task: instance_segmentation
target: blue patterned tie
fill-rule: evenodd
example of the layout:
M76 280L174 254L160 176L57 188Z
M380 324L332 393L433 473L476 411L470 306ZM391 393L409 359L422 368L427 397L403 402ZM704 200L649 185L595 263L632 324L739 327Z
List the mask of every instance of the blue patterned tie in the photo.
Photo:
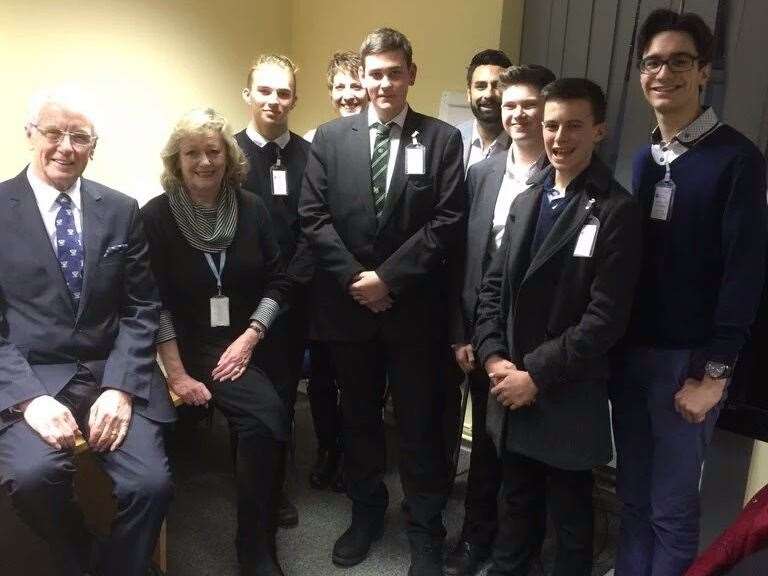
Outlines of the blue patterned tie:
M66 193L60 193L56 200L60 207L55 221L57 256L68 288L75 304L79 303L83 281L82 275L83 267L83 251L81 239L76 229L74 211L71 199Z

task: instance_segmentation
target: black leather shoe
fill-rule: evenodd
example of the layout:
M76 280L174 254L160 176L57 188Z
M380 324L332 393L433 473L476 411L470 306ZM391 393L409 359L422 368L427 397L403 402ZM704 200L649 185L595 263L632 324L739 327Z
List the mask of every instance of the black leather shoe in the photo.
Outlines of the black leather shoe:
M384 521L383 517L372 519L353 518L351 525L337 540L334 545L332 556L333 563L342 567L350 567L360 563L368 556L372 543L382 537Z
M318 452L317 457L309 476L309 482L311 487L317 489L327 489L333 480L337 467L338 455L335 451L320 449Z
M411 544L411 564L408 572L408 576L443 576L442 545L436 542L429 542L431 543Z
M491 551L489 547L477 545L461 539L451 551L450 551L446 560L444 572L446 576L473 576L478 573L486 561L490 556Z
M280 492L277 513L277 523L278 527L285 528L295 527L299 521L298 511L294 504L289 500L285 492Z

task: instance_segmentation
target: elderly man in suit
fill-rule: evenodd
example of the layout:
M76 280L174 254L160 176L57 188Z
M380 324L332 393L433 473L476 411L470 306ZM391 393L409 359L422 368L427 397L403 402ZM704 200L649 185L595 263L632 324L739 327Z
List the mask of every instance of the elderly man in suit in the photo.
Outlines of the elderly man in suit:
M97 137L90 110L73 90L57 90L36 96L25 128L33 154L30 164L18 176L0 184L0 316L0 479L21 519L50 544L59 573L73 576L96 570L101 574L135 576L144 575L171 496L171 482L160 425L175 417L167 390L154 360L154 340L159 314L158 294L149 268L146 244L136 201L118 192L80 177L96 147ZM72 498L73 448L79 433L86 438L103 469L113 479L117 511L108 540L96 549L84 527L81 513Z
M465 172L473 165L488 157L499 154L503 155L510 146L510 140L502 124L500 109L501 91L499 85L499 75L512 64L504 52L494 49L486 49L474 55L467 70L467 100L475 120L463 122L457 126L461 132L464 149L464 160Z
M502 456L504 509L500 519L489 575L526 575L544 540L547 511L552 519L558 544L553 576L587 576L591 575L593 527L591 467L610 461L611 445L607 387L609 369L608 352L625 331L640 265L641 225L640 210L633 198L612 178L609 170L592 152L605 133L605 99L601 88L587 79L560 79L544 87L544 144L552 169L542 182L522 193L512 202L503 239L483 281L479 298L474 343L479 361L492 380L486 425Z
M481 281L493 255L500 246L510 207L514 199L536 181L542 170L550 168L545 152L541 124L544 105L541 90L556 78L548 68L536 65L510 66L499 75L503 126L512 143L507 154L496 154L470 168L467 178L467 190L470 201L462 278L454 289L460 297L453 307L452 340L456 362L467 376L472 402L472 446L465 502L465 516L460 539L448 557L445 568L449 576L469 576L475 574L489 556L497 525L497 498L501 480L501 466L492 441L485 431L487 402L490 383L486 372L476 364L471 342Z
M400 473L410 510L411 576L441 575L442 510L445 505L448 481L447 463L441 448L439 418L435 406L442 315L440 276L447 255L460 237L465 196L461 138L457 129L414 111L407 104L408 87L414 83L417 71L408 39L396 30L381 28L368 35L361 48L362 76L371 103L365 113L324 123L316 132L305 174L300 205L301 224L317 256L316 281L319 335L329 342L341 383L348 491L353 503L351 527L334 544L333 562L351 566L365 559L372 542L381 535L388 498L382 479L385 471L385 449L381 410L385 384L388 379L400 430Z

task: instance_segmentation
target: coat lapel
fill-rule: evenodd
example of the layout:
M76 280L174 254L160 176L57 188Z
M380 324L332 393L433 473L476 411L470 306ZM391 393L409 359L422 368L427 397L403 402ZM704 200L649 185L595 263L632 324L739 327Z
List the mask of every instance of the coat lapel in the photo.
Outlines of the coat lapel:
M411 141L411 136L418 127L420 123L415 112L411 109L408 109L399 141L398 151L391 181L388 190L385 205L383 211L379 220L378 231L382 230L394 211L397 205L406 185L408 176L405 173L405 148ZM425 161L425 171L430 170Z
M370 138L367 120L367 114L365 109L355 116L350 134L349 149L345 151L348 159L346 165L352 173L352 182L360 182L360 193L363 194L365 206L371 217L375 219L375 208L371 188L371 177Z
M526 278L533 274L540 267L576 236L585 223L590 213L586 208L588 195L585 191L579 191L571 201L557 220L534 257L528 269Z
M25 169L17 178L18 182L10 196L10 207L13 214L12 221L20 237L29 239L29 244L33 247L30 251L44 266L48 275L57 285L57 292L65 308L75 313L74 306L67 287L60 265L44 223L32 189L27 178Z
M104 224L102 195L96 191L92 191L86 180L81 180L81 192L83 217L82 224L82 234L84 255L83 288L79 306L77 311L76 322L79 321L88 299L93 276L96 272L105 233Z
M510 244L507 261L514 264L515 270L510 276L510 282L516 284L523 271L517 269L528 260L524 251L529 250L530 241L533 235L537 222L539 207L539 202L543 192L543 186L536 186L520 195L513 206L514 222L508 223L514 226L514 230L508 230Z

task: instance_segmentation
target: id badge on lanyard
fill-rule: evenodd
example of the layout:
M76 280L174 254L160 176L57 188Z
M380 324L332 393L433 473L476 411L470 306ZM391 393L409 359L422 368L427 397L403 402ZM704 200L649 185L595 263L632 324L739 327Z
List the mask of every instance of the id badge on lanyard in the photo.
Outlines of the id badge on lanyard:
M674 198L676 187L674 182L671 177L670 166L669 162L665 157L665 175L663 179L656 183L654 190L653 202L651 207L650 216L651 220L662 221L667 222L671 220Z
M216 281L218 294L210 298L210 323L211 327L226 327L230 326L230 315L229 298L222 293L222 276L226 261L226 249L220 253L220 257L218 269L215 267L211 254L207 253L204 254L208 264Z
M414 131L412 135L412 143L405 147L405 151L406 155L405 159L406 175L425 175L425 147L419 143L417 139L418 131Z
M282 166L280 157L278 156L275 164L270 167L271 183L271 188L273 196L288 196L287 181L287 172L286 168Z

